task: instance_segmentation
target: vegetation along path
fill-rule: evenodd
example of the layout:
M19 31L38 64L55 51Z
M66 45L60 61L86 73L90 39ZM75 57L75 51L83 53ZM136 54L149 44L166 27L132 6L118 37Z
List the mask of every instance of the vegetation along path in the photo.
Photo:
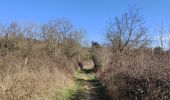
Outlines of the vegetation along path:
M95 75L92 71L92 69L82 69L84 70L79 70L75 73L76 83L79 87L79 89L73 93L71 97L70 96L70 100L110 100L108 95L106 94L105 89L99 81L95 76Z

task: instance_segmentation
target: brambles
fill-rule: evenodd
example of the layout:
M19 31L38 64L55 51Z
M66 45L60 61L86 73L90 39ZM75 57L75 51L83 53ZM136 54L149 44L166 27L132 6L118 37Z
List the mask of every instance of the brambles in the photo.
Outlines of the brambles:
M109 63L104 66L104 70L101 73L101 79L104 85L107 86L110 93L113 97L113 99L138 99L147 100L158 99L158 98L162 100L163 99L167 100L169 97L169 89L170 84L169 79L169 69L170 71L169 64L170 64L167 58L165 59L156 58L152 53L148 54L141 51L140 52L130 55L129 54L123 57L123 65L119 66L113 63L114 64L109 64ZM136 55L134 56L131 55Z

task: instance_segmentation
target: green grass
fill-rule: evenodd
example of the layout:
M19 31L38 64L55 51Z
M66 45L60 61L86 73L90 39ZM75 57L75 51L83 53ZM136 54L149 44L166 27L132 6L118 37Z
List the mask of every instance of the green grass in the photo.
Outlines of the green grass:
M88 76L83 73L83 71L79 70L77 70L74 74L75 82L74 86L70 87L66 87L61 89L61 90L56 93L57 95L56 100L69 100L69 99L73 94L74 93L77 91L83 91L84 89L83 85L81 83L75 80L82 79L89 79L93 76Z
M84 80L94 80L95 79L95 75L92 73L86 73L86 71L81 70L77 70L74 75L75 78L81 80L81 79Z
M69 98L72 94L73 93L76 91L77 91L78 88L75 86L74 87L68 88L68 87L63 89L63 90L58 93L58 98L57 96L56 100L68 100Z
M56 100L69 100L69 99L73 94L74 93L77 91L83 91L83 88L85 88L80 85L82 84L80 84L76 82L75 81L75 85L72 87L68 87L64 88L59 92L57 93L58 97L57 96Z
M70 87L66 87L61 90L62 91L57 92L58 98L57 96L56 100L69 100L69 99L74 93L78 91L79 92L84 91L84 90L86 87L80 82L77 80L84 80L93 81L95 79L95 75L92 73L85 73L89 71L79 70L77 70L74 74L75 82L74 86Z

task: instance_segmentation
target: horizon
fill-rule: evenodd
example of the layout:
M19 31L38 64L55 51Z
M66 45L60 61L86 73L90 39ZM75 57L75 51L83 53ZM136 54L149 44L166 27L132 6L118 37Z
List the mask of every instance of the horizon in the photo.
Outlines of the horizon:
M140 1L130 0L121 1L123 0L103 0L99 1L95 0L92 1L88 0L69 0L71 1L63 0L46 0L42 1L38 0L4 0L6 1L1 1L0 7L0 11L5 13L1 14L0 21L0 23L4 24L8 24L12 22L12 21L23 22L34 22L39 24L46 23L50 20L52 20L60 18L65 18L71 21L74 26L86 30L86 39L88 42L95 41L100 43L104 43L105 39L104 35L106 26L109 21L114 19L115 16L119 16L128 11L129 7L133 5L137 5L137 6L140 10L141 14L144 18L145 24L149 29L148 32L148 36L152 38L153 41L155 41L159 34L155 31L158 26L163 23L164 27L165 25L165 30L168 30L170 25L170 20L167 18L170 18L170 13L168 13L168 10L170 10L170 6L168 5L170 2L169 0L156 0L158 1L152 0L148 1L144 0ZM164 37L165 41L167 36L166 34ZM154 42L158 45L160 43Z

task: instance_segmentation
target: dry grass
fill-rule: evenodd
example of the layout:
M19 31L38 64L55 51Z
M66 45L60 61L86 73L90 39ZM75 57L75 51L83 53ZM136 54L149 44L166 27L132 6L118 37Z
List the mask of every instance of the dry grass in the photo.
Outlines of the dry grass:
M63 70L63 71L58 68L59 65L53 61L52 60L54 59L46 58L47 59L39 58L30 58L27 62L27 64L24 63L26 63L25 59L22 59L11 54L13 56L8 56L1 58L0 64L1 67L0 72L1 75L0 80L1 78L0 85L0 98L3 100L33 100L54 99L56 95L55 93L63 88L69 87L74 84L72 78L70 77L70 73L65 73L67 72Z

